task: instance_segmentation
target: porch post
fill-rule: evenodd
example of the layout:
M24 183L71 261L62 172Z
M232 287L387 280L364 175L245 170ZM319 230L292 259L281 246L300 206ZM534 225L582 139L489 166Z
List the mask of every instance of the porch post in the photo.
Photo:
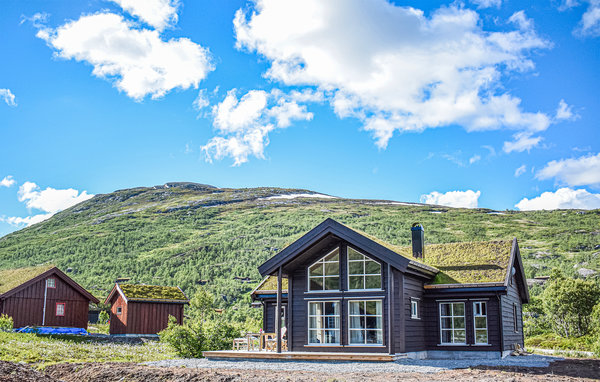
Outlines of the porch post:
M281 335L281 319L282 297L282 268L281 265L278 269L277 280L277 296L276 319L276 352L281 354L281 347L282 349L281 342L282 342Z

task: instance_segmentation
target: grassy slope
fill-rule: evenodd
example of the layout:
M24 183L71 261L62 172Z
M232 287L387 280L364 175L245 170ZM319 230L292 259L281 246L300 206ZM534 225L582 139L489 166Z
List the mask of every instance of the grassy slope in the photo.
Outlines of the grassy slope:
M184 187L128 189L98 196L58 214L49 220L0 238L0 268L54 263L99 297L105 297L116 277L131 277L131 281L152 284L179 285L188 295L205 279L210 290L224 296L223 305L234 302L257 283L246 284L233 280L234 276L249 277L258 282L257 266L279 250L328 217L397 245L408 245L410 241L410 225L416 221L424 224L427 243L518 238L525 260L527 277L547 274L552 266L559 266L571 275L575 275L576 265L600 271L600 256L596 247L600 242L600 210L589 211L511 212L491 214L485 209L468 210L415 205L402 205L369 200L329 199L260 199L273 195L308 191L267 188L245 189L219 189L190 186Z

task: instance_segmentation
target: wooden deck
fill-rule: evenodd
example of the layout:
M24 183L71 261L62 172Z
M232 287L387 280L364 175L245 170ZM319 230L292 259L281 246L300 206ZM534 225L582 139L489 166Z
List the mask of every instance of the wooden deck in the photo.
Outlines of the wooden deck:
M393 355L378 353L354 353L320 352L284 352L280 353L265 351L244 351L225 350L221 351L207 351L203 352L203 356L212 360L285 360L287 361L292 360L303 361L307 360L316 361L320 360L327 361L351 361L374 362L390 362L400 358L405 358L406 354L397 354Z

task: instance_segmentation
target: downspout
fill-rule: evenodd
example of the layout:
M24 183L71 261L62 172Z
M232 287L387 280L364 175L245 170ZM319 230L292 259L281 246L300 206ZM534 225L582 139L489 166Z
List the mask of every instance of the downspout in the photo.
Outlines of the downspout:
M45 280L45 285L44 300L43 309L42 326L46 325L45 324L45 318L46 312L47 298L48 280Z

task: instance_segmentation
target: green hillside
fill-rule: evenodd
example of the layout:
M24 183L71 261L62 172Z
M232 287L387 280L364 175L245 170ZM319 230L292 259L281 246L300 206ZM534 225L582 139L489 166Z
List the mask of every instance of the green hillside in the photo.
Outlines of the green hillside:
M396 245L410 245L410 225L416 221L424 224L426 243L438 243L518 238L524 259L527 276L546 275L554 265L561 267L567 275L594 277L593 272L600 272L600 210L588 211L569 210L524 212L507 211L497 212L485 209L458 209L383 201L322 198L268 198L278 195L308 193L312 191L271 188L229 189L189 183L172 183L162 186L122 190L100 195L55 215L51 219L0 238L0 269L54 263L99 297L105 297L118 277L128 277L132 283L179 285L189 296L201 284L223 298L221 304L232 304L259 282L258 265L328 217ZM253 282L247 283L235 278L249 277Z

